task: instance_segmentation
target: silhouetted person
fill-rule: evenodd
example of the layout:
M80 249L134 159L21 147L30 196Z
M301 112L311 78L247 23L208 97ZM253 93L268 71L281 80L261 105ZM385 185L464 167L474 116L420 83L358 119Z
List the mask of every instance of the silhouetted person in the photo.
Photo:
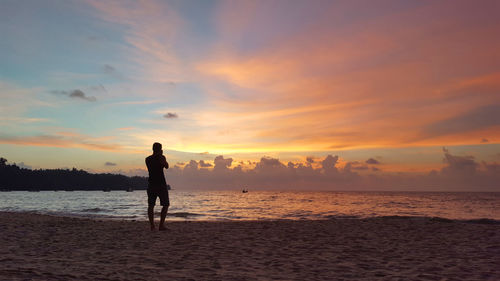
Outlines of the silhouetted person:
M156 198L159 197L162 206L159 230L166 230L164 224L169 205L169 196L167 186L162 168L168 169L169 167L166 158L163 154L162 145L157 142L153 144L153 155L148 156L145 160L149 173L147 195L148 193L148 214L151 230L155 230L154 215L154 207L156 203Z

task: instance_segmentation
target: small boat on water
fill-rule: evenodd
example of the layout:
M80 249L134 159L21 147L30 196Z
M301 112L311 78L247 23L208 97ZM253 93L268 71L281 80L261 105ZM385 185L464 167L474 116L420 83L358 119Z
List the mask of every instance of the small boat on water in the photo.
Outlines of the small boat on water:
M126 190L126 192L133 192L133 188L132 187L128 187Z

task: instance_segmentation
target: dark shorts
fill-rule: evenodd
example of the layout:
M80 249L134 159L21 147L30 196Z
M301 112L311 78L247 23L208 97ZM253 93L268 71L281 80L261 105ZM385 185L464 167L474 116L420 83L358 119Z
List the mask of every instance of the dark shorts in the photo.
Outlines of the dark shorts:
M166 187L157 187L153 188L149 188L147 189L148 201L148 205L153 206L156 204L156 198L159 197L160 199L160 205L163 206L169 206L170 204L168 191Z

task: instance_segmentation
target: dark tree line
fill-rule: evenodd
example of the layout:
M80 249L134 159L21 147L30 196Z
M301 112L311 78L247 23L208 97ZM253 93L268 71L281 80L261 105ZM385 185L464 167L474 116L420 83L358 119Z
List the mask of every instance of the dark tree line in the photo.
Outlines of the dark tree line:
M129 177L122 175L106 173L95 174L89 173L83 170L71 169L44 169L32 170L18 167L16 164L7 164L6 158L0 158L0 189L5 190L116 190L139 189L147 189L147 177L137 177L139 176Z

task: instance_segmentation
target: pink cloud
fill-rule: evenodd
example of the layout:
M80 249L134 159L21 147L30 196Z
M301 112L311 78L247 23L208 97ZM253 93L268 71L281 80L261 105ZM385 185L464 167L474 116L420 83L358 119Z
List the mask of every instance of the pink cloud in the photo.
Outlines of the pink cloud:
M500 87L497 70L500 63L496 54L500 46L500 22L488 10L482 15L491 20L480 25L475 18L484 9L464 1L453 7L442 3L430 3L392 13L388 12L366 20L359 18L349 22L342 28L333 28L328 23L336 18L326 12L323 18L315 18L315 22L325 24L303 27L270 41L258 48L242 51L235 49L216 49L212 58L199 63L198 71L228 85L229 90L226 96L219 91L215 97L218 115L225 119L225 128L238 128L242 131L251 132L253 142L259 147L259 139L263 139L270 150L280 146L284 149L339 148L449 144L475 144L485 135L498 139L500 131L485 123L475 128L466 128L453 134L443 134L424 139L419 138L420 132L442 120L449 119L485 105L500 104ZM265 29L256 29L268 20L267 14L276 14L275 22L283 19L272 4L253 7L245 17L245 8L232 3L227 10L222 9L219 20L222 32L235 35L223 37L227 46L236 45L247 38L236 34L267 33ZM256 21L243 20L251 14L262 20ZM355 9L347 4L338 11ZM336 13L328 4L323 9ZM338 36L342 30L350 32ZM469 11L477 12L473 17Z
M173 49L177 32L183 25L181 17L166 2L153 0L141 1L99 1L89 0L88 3L98 11L103 20L121 25L126 27L125 40L130 44L130 48L123 46L123 51L128 54L126 56L139 66L136 70L143 75L134 77L147 81L164 82L169 83L175 81L183 80L182 69L184 69L183 63L181 63Z
M222 155L215 158L216 168L210 170L206 169L199 169L199 163L193 159L183 168L176 166L172 169L167 170L167 177L172 185L182 189L196 188L207 189L237 189L242 186L252 189L279 189L324 190L404 190L453 191L474 189L481 191L499 191L497 183L500 178L500 166L496 163L477 163L473 157L454 155L445 149L444 154L445 164L439 171L432 171L428 173L388 173L356 161L347 162L343 167L339 167L338 156L328 155L320 161L322 165L317 168L301 163L283 163L279 159L270 157L262 157L253 168L242 169L240 165L230 168L232 158L225 159Z

